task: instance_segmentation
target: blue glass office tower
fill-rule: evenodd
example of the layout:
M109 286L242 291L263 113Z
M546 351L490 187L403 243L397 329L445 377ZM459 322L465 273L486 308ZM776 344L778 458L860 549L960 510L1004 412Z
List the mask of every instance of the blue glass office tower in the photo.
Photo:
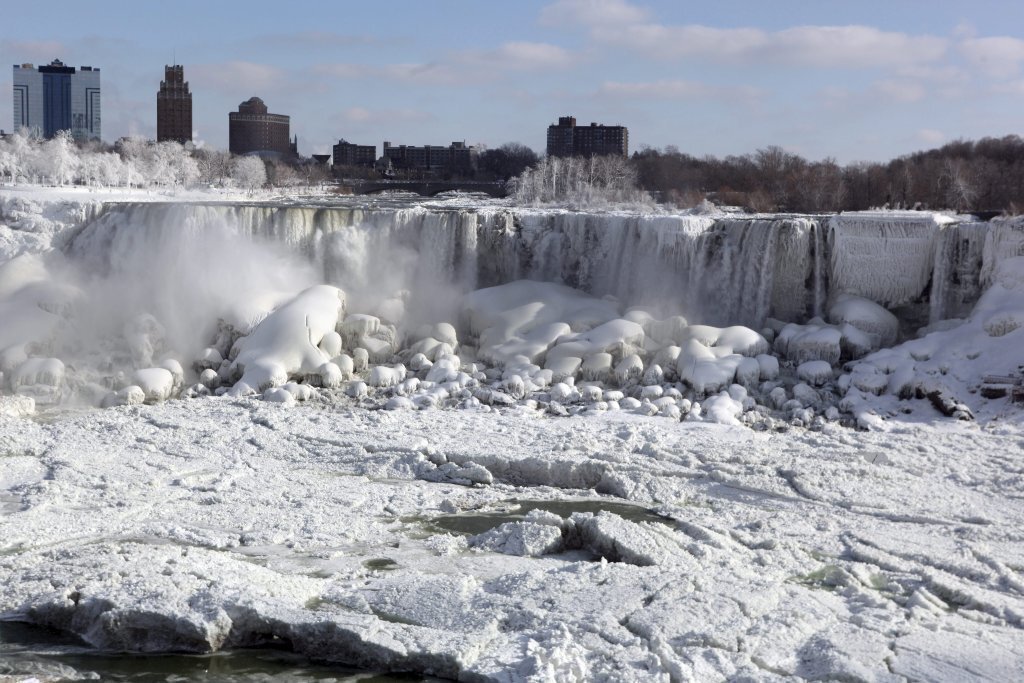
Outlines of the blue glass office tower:
M59 130L70 130L75 139L101 139L100 69L84 66L76 69L56 60L50 64L36 68L30 64L14 65L13 115L14 129L28 128L35 134L51 139Z

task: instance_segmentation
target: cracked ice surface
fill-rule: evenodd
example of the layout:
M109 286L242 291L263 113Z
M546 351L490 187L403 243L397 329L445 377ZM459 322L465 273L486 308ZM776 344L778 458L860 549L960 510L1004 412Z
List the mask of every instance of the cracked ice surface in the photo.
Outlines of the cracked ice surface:
M859 433L830 426L819 432L760 433L717 425L646 420L622 413L558 420L515 409L489 415L465 410L394 414L317 401L290 408L257 400L222 397L122 408L39 421L0 415L0 618L34 622L73 632L101 649L201 652L273 643L340 664L473 680L706 680L787 676L849 680L1014 679L1024 667L1024 559L1021 460L1024 436L1019 424L907 423L886 432ZM453 519L499 530L472 537L444 530ZM519 501L548 507L517 516Z

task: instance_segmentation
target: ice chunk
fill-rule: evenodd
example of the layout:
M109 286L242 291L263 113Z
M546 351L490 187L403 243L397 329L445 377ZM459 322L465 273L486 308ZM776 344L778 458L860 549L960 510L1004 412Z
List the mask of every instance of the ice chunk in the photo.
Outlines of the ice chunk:
M26 417L35 413L35 403L34 399L28 396L14 395L16 396L0 396L0 417Z

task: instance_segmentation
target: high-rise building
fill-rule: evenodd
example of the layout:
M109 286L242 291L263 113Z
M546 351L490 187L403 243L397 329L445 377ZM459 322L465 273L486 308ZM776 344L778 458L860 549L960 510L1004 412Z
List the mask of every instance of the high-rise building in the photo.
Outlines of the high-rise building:
M260 98L253 97L239 105L238 112L229 112L229 151L234 154L251 154L293 156L297 155L297 139L293 142L290 138L290 116L268 113L268 108Z
M184 80L183 65L165 66L165 77L157 94L157 141L176 141L184 144L192 140L192 97L188 82Z
M592 123L588 126L577 126L575 117L559 117L558 124L550 125L547 132L547 155L552 156L590 156L613 155L628 156L628 129L623 126L609 126Z
M50 64L36 68L31 64L13 65L13 121L15 130L26 128L38 135L51 139L58 131L69 130L75 139L101 139L101 108L100 69L84 65L78 69L66 65L58 59Z

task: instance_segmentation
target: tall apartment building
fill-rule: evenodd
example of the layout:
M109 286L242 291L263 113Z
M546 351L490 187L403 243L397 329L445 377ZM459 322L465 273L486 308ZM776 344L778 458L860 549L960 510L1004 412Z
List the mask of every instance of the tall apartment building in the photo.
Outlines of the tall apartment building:
M383 157L389 160L394 168L410 170L438 171L442 170L459 171L468 171L472 169L477 153L475 147L468 146L463 142L453 142L448 147L427 145L419 147L403 145L395 146L386 140L383 144Z
M293 142L290 138L290 116L268 113L268 108L260 98L253 97L239 105L238 112L229 112L229 151L234 154L251 154L292 156L297 155L297 139Z
M165 77L157 94L157 142L174 141L184 143L192 141L192 97L188 82L184 80L183 65L165 66Z
M333 164L336 166L365 166L372 167L375 163L377 159L376 154L376 147L373 145L359 145L340 139L338 143L333 146Z
M558 118L558 123L548 127L547 136L547 155L552 156L590 156L613 155L628 156L628 129L623 126L607 126L591 122L589 126L578 126L574 117L568 116Z
M59 60L54 60L50 65L35 67L29 64L13 65L13 121L15 130L26 128L43 137L52 138L58 131L69 130L75 139L101 139L101 106L100 69L85 65L77 69L66 65Z

